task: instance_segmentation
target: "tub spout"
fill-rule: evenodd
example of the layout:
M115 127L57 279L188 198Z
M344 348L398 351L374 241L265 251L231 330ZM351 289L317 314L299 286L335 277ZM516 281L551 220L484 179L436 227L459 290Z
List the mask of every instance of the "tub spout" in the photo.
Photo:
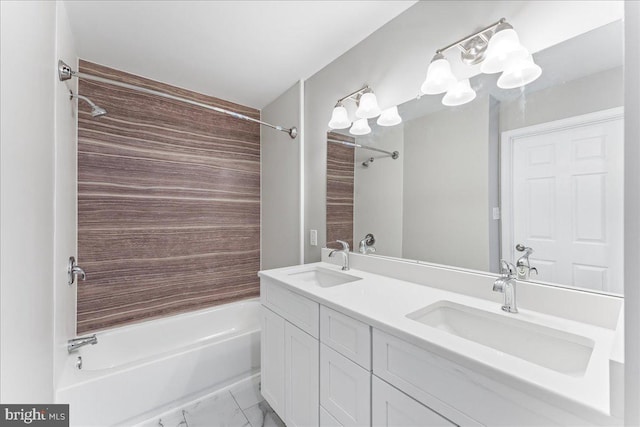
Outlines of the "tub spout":
M94 334L90 336L81 337L69 340L67 348L69 353L76 351L81 347L91 344L92 345L97 344L98 340L97 341L97 336Z

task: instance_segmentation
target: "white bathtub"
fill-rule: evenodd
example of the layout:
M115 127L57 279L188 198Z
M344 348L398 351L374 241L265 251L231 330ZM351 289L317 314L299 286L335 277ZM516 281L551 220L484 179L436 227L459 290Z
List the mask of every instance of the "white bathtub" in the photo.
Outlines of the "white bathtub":
M148 418L169 408L205 395L255 373L260 369L260 341L259 300L254 299L104 331L97 333L98 344L84 347L70 355L56 397L57 403L69 403L71 424L81 426L129 425L140 419ZM82 357L82 370L75 367L78 355Z

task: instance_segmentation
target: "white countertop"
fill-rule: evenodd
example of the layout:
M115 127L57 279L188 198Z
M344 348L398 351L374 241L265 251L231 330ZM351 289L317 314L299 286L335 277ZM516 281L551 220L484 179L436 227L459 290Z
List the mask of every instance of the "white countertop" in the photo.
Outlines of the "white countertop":
M500 304L490 300L385 276L351 268L348 274L363 279L332 287L298 284L292 284L288 275L318 266L340 272L340 267L330 263L320 262L259 272L260 277L268 277L277 281L295 292L336 310L340 311L377 328L474 370L488 377L520 389L531 395L581 415L601 419L609 415L610 402L609 365L617 330L559 317L519 307L519 313L514 314L503 312ZM583 376L574 376L561 373L407 318L405 315L442 300L453 302L507 317L529 322L589 338L595 343L589 363Z

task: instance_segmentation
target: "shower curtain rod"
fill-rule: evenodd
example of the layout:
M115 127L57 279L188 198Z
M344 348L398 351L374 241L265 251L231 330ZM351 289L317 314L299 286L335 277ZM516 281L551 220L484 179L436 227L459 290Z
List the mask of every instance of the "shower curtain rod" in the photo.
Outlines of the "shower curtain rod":
M360 148L364 149L383 153L389 156L395 160L400 156L398 151L391 152L376 148L372 147L364 146L360 144L328 138L327 141L333 143L341 144L347 146L355 148Z
M58 75L60 81L70 80L73 77L110 84L124 88L134 90L148 94L154 95L169 99L186 103L211 110L240 119L260 124L288 134L293 139L297 138L298 132L297 127L286 128L278 126L232 111L191 100L162 92L112 80L72 70L73 69L61 60L58 60Z

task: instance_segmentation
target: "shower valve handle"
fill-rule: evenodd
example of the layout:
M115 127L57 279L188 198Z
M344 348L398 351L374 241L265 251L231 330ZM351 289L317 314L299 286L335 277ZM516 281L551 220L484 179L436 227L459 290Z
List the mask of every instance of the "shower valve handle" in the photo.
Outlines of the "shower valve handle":
M68 263L68 285L70 286L74 284L78 275L81 280L86 280L86 274L84 270L80 267L77 264L75 257L71 256Z

